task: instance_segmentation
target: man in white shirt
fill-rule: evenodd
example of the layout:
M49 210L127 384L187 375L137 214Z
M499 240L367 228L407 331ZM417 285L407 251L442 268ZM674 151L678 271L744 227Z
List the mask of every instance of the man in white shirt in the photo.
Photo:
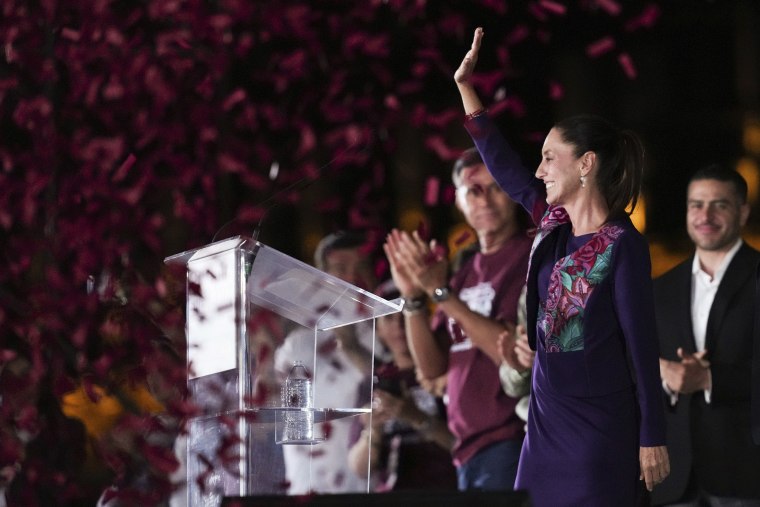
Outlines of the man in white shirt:
M653 504L676 506L760 506L760 447L752 442L750 424L751 373L756 305L755 275L760 258L760 253L742 242L740 233L748 218L750 209L747 203L747 184L738 173L712 164L695 173L690 180L687 196L687 231L695 246L695 255L655 280L654 287L661 358L660 363L668 425L668 450L671 461L671 474L652 494Z

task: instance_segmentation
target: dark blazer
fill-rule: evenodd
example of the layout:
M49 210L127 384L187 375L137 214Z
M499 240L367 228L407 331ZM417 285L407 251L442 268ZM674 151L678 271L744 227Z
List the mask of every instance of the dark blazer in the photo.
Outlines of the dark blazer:
M671 472L670 476L653 490L652 500L655 504L679 501L687 488L691 472L699 486L710 494L718 496L760 498L760 447L752 442L750 408L754 326L756 307L756 275L760 258L759 252L744 244L732 260L720 284L708 318L706 337L707 359L711 362L712 387L711 404L706 404L703 392L680 396L675 406L671 406L664 391ZM678 361L677 350L680 346L687 352L696 352L691 319L691 275L693 256L654 281L655 303L661 358Z

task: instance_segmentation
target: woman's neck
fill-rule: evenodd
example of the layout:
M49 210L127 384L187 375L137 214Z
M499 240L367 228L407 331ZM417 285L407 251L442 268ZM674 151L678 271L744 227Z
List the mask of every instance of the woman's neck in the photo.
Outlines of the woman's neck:
M596 192L589 192L571 204L565 207L573 227L573 235L578 236L597 232L608 220L609 211L605 199Z

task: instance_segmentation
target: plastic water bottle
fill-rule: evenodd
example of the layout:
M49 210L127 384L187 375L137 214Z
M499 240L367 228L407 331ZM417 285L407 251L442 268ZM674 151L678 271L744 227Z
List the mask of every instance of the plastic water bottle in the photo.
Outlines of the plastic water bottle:
M313 409L313 387L309 372L301 361L295 361L281 391L283 407ZM285 415L285 422L284 441L309 441L313 439L313 427L314 415L311 410L286 410Z

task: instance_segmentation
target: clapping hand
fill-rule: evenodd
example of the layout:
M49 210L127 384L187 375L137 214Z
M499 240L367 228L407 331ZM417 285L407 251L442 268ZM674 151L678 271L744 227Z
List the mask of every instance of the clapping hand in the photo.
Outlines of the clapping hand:
M394 279L403 295L407 295L424 292L430 293L436 288L446 285L448 273L448 263L443 251L434 240L427 244L416 231L412 234L394 229L389 235L384 248L390 262Z
M709 371L710 363L705 358L707 351L705 350L693 354L685 352L682 348L678 348L677 353L681 361L671 361L660 358L660 369L661 377L672 391L683 394L687 394L702 390L709 388L710 382L710 376Z
M530 349L527 338L527 333L526 328L522 325L515 326L508 322L506 328L499 336L498 341L499 349L503 360L512 368L519 372L523 372L532 368L535 356L535 352Z

